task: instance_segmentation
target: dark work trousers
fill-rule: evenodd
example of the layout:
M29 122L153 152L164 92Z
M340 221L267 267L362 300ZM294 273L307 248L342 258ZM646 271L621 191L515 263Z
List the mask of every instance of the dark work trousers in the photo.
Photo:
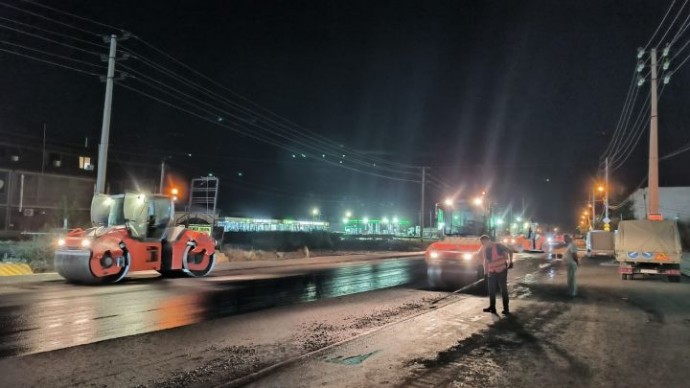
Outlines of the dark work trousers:
M488 289L490 301L490 308L495 310L496 300L496 291L500 288L502 296L503 306L504 311L509 311L509 297L507 287L507 277L508 269L498 273L489 273L488 278Z

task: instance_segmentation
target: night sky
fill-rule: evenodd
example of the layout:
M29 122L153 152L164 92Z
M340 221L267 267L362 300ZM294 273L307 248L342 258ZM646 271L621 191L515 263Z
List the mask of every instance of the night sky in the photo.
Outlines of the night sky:
M616 126L636 61L637 47L646 45L671 1L627 1L267 1L56 1L43 3L126 30L258 105L342 146L343 153L358 152L363 159L376 158L413 166L428 166L435 182L427 190L427 211L450 195L466 199L486 190L498 205L520 211L524 200L535 220L571 226L592 185L600 158ZM307 218L312 207L318 206L326 218L339 219L348 208L358 216L416 217L419 206L419 184L391 180L355 172L321 162L316 150L301 151L300 143L313 143L313 138L299 136L281 141L290 151L240 135L210 121L194 117L125 89L123 85L150 91L139 80L129 78L115 85L111 139L112 155L155 165L165 156L174 174L187 178L213 173L221 178L221 207L225 215ZM87 136L95 143L100 133L104 85L98 78L0 52L0 137L14 132L39 137L46 122L50 141L81 144ZM674 75L660 102L660 156L690 142L688 99L689 68L683 68ZM647 140L645 135L629 160L612 174L614 202L632 191L646 174ZM103 65L96 56L0 29L0 39ZM103 44L99 38L2 6L0 16ZM690 185L685 168L690 159L689 152L661 163L661 185ZM199 82L205 82L133 37L120 45ZM6 4L38 12L97 33L114 33L112 29L50 12L17 0L0 0ZM175 83L133 57L120 63L170 85ZM374 165L357 169L418 181L420 175L394 174ZM264 111L254 124L240 123L255 133L270 115ZM252 104L234 94L220 90L229 100L247 107ZM74 41L75 46L106 53L108 49ZM679 39L678 47L690 39L689 33ZM650 93L646 83L639 95ZM222 124L232 124L232 118L226 116Z

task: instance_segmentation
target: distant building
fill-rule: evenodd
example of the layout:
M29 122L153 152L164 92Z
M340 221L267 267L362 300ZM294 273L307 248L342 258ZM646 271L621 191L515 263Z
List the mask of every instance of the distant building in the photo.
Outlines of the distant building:
M223 228L225 232L270 232L279 231L300 232L329 231L329 223L321 221L306 221L283 219L264 219L250 218L228 217L222 217L217 220L217 225Z
M676 220L690 224L690 187L659 187L659 209L664 219ZM648 205L647 204L647 198L648 188L642 188L637 190L629 197L633 202L633 210L636 219L645 219L647 216Z
M43 140L19 135L9 135L0 141L0 231L21 232L33 232L52 227L90 227L90 207L95 187L97 154L95 146L47 142L44 146ZM144 191L157 192L160 170L159 165L142 163L136 158L118 156L117 152L113 152L110 159L106 191L112 193L121 193L127 191Z
M0 169L0 230L16 232L33 232L56 227L82 227L90 225L90 206L95 183L94 178L17 170Z

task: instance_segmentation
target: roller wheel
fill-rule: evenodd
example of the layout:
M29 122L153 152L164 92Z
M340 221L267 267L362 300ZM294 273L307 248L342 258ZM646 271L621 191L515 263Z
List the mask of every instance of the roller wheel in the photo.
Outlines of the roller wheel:
M89 251L58 251L56 254L54 264L57 272L69 282L77 284L100 284L115 283L120 281L125 277L129 270L130 266L130 258L128 254L124 256L117 258L107 255L99 260L91 260ZM120 265L120 270L114 274L102 277L96 277L93 273L94 268L102 267L111 268L117 263Z
M208 275L212 271L215 264L215 254L209 254L204 250L197 253L192 252L195 247L188 245L185 250L183 257L183 270L188 276L195 277L203 277Z

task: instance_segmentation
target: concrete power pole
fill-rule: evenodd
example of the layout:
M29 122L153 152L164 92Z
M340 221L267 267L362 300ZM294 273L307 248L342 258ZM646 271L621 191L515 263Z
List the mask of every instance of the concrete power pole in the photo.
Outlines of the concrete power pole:
M159 192L160 194L164 194L164 190L165 170L166 166L165 159L163 159L161 163L161 172L160 177Z
M424 231L424 220L425 216L424 211L425 197L426 167L422 167L421 191L420 222L420 241L423 242L425 237L423 235Z
M113 84L115 69L116 49L117 39L116 35L111 35L110 40L110 47L108 59L108 65L104 106L103 115L101 139L99 147L98 165L96 187L96 194L101 194L105 193L105 186L108 148L110 123L112 102Z
M604 216L603 220L604 224L604 231L610 231L609 205L609 160L608 156L605 160L605 183L604 212Z
M661 216L659 212L659 199L658 195L659 183L658 154L658 106L657 83L657 52L654 47L651 51L651 110L649 148L649 159L648 172L649 176L648 185L649 190L648 203L648 212L647 217L651 220L660 220Z
M596 199L597 189L596 184L592 190L592 224L590 228L590 230L596 230L595 223L597 220L596 213L597 215L597 204Z

